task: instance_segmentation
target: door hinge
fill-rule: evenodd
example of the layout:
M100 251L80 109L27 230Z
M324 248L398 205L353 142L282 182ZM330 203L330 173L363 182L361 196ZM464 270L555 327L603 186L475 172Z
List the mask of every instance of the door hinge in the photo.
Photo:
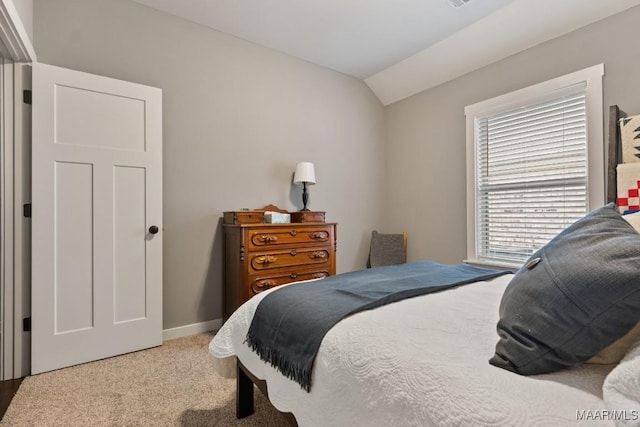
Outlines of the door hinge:
M32 204L30 203L28 203L23 205L23 216L26 218L31 218L32 216Z
M30 90L23 90L23 103L31 105L32 103L32 91Z
M23 319L23 330L24 332L28 332L31 331L31 317L27 317Z

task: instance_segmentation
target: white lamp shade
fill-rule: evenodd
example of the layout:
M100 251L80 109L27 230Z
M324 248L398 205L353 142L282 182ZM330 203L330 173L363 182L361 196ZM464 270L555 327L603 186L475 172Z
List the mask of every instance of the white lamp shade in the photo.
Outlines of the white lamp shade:
M303 183L312 184L316 183L314 168L313 163L309 162L299 162L296 167L294 177L294 183L297 184Z

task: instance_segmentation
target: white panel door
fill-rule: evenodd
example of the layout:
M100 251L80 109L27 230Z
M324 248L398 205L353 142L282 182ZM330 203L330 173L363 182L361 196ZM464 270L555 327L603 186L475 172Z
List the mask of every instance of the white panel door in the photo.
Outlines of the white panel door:
M42 64L33 64L32 139L32 374L60 368L155 346L162 344L162 207L162 113L160 89Z

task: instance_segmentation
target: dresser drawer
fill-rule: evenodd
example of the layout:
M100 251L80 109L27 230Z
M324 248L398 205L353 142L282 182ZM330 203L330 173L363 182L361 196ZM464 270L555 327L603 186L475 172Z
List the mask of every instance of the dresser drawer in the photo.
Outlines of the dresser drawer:
M258 217L244 218L239 214L234 217L231 212L223 225L225 262L224 309L224 318L228 318L240 305L257 293L270 288L291 282L307 280L334 275L336 271L336 241L337 223L311 222L279 224L249 223ZM252 215L254 212L239 212Z
M330 247L310 247L306 248L301 248L277 250L249 253L249 273L278 268L288 268L302 266L317 265L315 266L328 264L330 259Z
M264 222L264 212L256 211L233 211L229 212L224 212L223 216L224 224L259 224Z
M249 282L249 294L254 295L268 289L288 283L296 281L300 281L323 278L330 276L330 270L325 270L302 271L298 272L295 271L284 273L264 275L265 274L251 276Z
M333 228L329 226L320 225L311 227L306 226L297 227L291 226L276 228L254 228L249 231L249 249L263 249L270 246L316 244L329 243L332 239L332 232Z

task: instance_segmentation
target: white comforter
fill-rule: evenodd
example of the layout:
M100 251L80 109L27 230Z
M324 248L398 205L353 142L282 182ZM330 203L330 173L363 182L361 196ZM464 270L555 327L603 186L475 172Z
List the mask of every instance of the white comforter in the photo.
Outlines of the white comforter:
M640 342L632 346L626 355L606 379L603 388L604 393L604 398L607 404L607 409L612 412L619 426L635 427L640 426Z
M488 363L497 341L496 326L501 295L512 275L506 275L490 281L477 283L434 294L413 298L354 315L338 323L325 337L316 359L310 393L305 392L298 384L286 378L256 356L244 342L255 308L267 292L255 296L234 313L215 336L209 347L220 373L228 377L234 371L236 355L257 378L266 380L270 399L278 410L293 413L300 426L521 426L613 425L610 421L577 419L589 411L601 411L606 408L602 398L602 384L612 366L588 365L553 374L525 377L494 367Z

